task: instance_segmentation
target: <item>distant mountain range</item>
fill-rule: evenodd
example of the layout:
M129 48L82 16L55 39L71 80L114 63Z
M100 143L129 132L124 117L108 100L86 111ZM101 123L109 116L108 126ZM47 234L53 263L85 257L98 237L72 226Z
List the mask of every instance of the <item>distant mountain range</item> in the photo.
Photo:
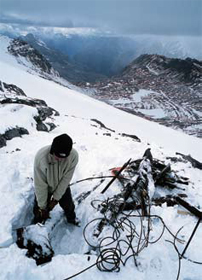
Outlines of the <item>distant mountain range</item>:
M44 56L63 77L72 83L76 84L79 82L91 82L98 81L104 78L109 78L119 73L135 59L144 54L157 54L172 58L177 58L184 59L188 57L202 61L202 42L200 37L194 36L190 37L186 36L174 36L140 35L126 36L93 28L72 28L50 27L8 24L0 24L0 33L11 38L20 38L30 44Z

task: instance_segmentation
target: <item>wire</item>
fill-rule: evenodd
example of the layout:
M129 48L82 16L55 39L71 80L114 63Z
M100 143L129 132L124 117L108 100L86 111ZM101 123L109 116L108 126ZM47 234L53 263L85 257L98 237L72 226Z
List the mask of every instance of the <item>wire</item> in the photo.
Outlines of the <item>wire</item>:
M69 184L69 186L70 186L80 183L84 181L97 179L112 178L115 176L99 176L97 177L91 177L82 179Z
M153 244L159 241L163 234L166 228L165 223L163 222L161 217L154 215L148 215L144 216L140 214L136 215L133 214L135 209L126 214L123 211L123 204L121 211L116 211L117 208L120 209L120 200L116 197L113 199L108 199L104 201L100 201L100 203L104 208L103 213L104 217L95 219L89 222L85 227L83 232L84 238L88 244L92 249L96 249L99 253L98 260L98 269L104 271L118 271L121 263L125 265L128 259L133 256L134 257L138 256L141 251L148 246L149 243ZM87 235L89 236L86 232L92 228L92 223L97 223L97 227L94 233L94 238L96 235L97 239L101 234L102 230L105 225L110 225L113 229L112 235L102 238L97 245L93 244L88 240ZM150 242L149 237L151 229L152 218L158 218L162 223L162 231L160 235L156 239ZM139 218L141 226L139 232L136 227L136 226L132 220L134 218ZM125 239L121 238L122 232L126 232ZM108 212L113 212L110 218ZM146 219L147 221L146 226L144 225ZM94 205L95 201L92 201L92 205ZM113 246L110 248L105 248L108 246ZM125 247L125 251L123 251L122 247ZM125 261L122 257L126 257ZM130 250L131 254L128 256ZM119 214L120 218L117 217ZM107 261L106 258L106 253L107 255ZM117 244L114 246L112 245Z
M77 273L69 277L64 279L64 280L68 280L73 278L81 274L90 269L96 265L97 265L97 262L92 265Z
M187 257L181 255L177 247L176 242L183 243L182 239L178 238L178 235L182 228L179 229L176 234L171 231L160 216L156 215L151 215L151 202L147 194L142 200L141 194L138 196L136 190L132 191L133 184L132 184L127 197L128 198L133 201L129 203L134 207L129 211L125 212L126 202L123 195L119 194L105 200L95 200L91 201L91 206L102 214L102 217L91 220L84 228L83 233L84 239L91 249L95 251L97 255L97 259L95 263L71 277L64 279L65 280L71 279L81 274L95 266L101 271L110 272L114 271L119 272L121 265L125 266L130 257L134 259L134 263L138 270L139 265L137 258L141 252L151 244L154 244L160 241L166 231L174 240L173 242L169 240L164 240L172 244L178 256L178 269L176 277L176 280L179 280L182 265L181 260L185 259L197 264L202 264L202 263L188 259ZM157 221L161 223L161 232L155 237L150 233L154 232L154 221ZM92 177L80 180L72 184L75 184L87 180L110 178L115 176L101 176L99 177ZM137 206L141 205L142 214ZM146 205L142 205L145 199ZM106 235L107 231L111 234ZM104 233L101 232L105 229ZM128 179L130 184L130 179Z
M149 215L142 215L135 207L136 203L134 203L134 209L126 213L122 204L121 211L117 213L117 208L120 209L120 200L117 196L113 198L109 198L105 200L95 200L91 203L93 207L99 209L103 213L103 217L91 220L85 227L83 231L84 239L91 248L93 250L97 252L98 257L95 263L74 275L63 280L71 279L81 274L95 266L101 271L108 272L113 272L111 271L119 272L121 263L124 267L128 260L133 257L135 266L138 268L139 265L136 258L149 244L155 244L161 239L165 232L165 230L174 238L174 242L167 240L165 240L173 245L178 256L178 268L176 280L179 280L181 269L181 261L182 259L176 245L176 241L181 242L183 241L177 237L182 228L180 228L176 234L173 234L159 215L150 215L150 206L148 211ZM156 219L161 222L162 228L161 232L154 240L150 240L150 235L153 222ZM112 228L112 234L102 238L102 231L105 226ZM88 231L94 234L92 240L96 240L97 244L93 244L88 240L89 236ZM137 228L137 223L132 220L139 219L140 229ZM202 264L202 263L191 260L183 256L183 258L198 264ZM134 214L135 209L138 214ZM92 226L95 230L92 232ZM100 205L95 206L98 202ZM137 197L135 202L137 202L138 198ZM112 212L110 217L109 212Z

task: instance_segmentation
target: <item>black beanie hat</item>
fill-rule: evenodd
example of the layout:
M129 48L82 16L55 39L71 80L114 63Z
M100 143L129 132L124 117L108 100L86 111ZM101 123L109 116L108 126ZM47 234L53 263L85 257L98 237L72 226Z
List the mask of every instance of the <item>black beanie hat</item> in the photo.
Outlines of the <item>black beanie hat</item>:
M50 152L51 154L55 154L58 157L63 158L67 157L72 149L73 142L71 138L67 134L63 134L54 138L52 143Z

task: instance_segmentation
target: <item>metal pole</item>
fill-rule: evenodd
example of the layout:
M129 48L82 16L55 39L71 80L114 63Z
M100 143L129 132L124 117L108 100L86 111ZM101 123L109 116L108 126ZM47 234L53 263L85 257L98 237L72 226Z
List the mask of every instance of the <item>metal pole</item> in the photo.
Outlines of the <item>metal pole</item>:
M129 159L121 168L113 178L101 192L102 195L109 187L120 174L128 165L130 163L131 159Z
M202 218L201 216L198 220L198 221L189 239L180 257L181 258L183 258L183 256L185 253L192 239L193 238L196 231L202 219Z

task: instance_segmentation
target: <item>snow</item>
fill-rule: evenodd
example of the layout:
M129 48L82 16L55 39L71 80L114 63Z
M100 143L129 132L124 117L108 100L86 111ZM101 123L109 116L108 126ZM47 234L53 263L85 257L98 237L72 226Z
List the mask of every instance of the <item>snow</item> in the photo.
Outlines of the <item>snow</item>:
M132 95L132 99L133 97L134 101L139 102L143 101L142 100L142 98L146 97L152 93L152 91L146 90L141 90L143 89L140 90L136 93Z
M27 129L28 131L33 130L36 125L36 123L33 118L33 117L37 115L37 109L19 104L8 104L2 106L0 112L0 120L5 119L5 120L1 125L0 129L0 133L3 135L8 128L17 127L15 126L21 127L21 126ZM5 115L9 115L9 118L5 118ZM26 118L25 120L25 116L27 116Z
M6 38L0 37L0 80L6 83L14 84L22 89L28 97L44 99L47 104L60 112L60 116L56 117L54 121L58 128L50 132L39 132L31 126L35 112L33 108L26 108L16 105L0 106L1 133L9 126L20 123L28 129L31 134L7 141L7 146L0 149L0 176L1 180L0 189L0 218L1 222L0 233L0 280L7 280L13 279L26 280L64 279L96 263L97 255L85 255L89 248L82 234L85 225L93 219L99 218L101 214L92 207L90 203L94 199L103 200L114 195L119 187L115 184L103 195L99 194L106 185L106 181L99 186L85 201L76 207L77 216L81 219L81 228L70 227L63 218L61 207L57 206L51 213L51 220L60 221L52 231L51 238L55 254L51 262L44 265L37 266L34 260L26 257L26 250L19 249L15 243L15 229L29 224L32 218L32 209L34 196L33 175L33 163L36 152L43 146L50 144L54 137L65 132L73 138L74 146L79 153L79 163L76 169L72 182L89 177L109 174L109 168L123 165L129 158L137 159L142 157L145 150L150 147L154 157L167 162L166 156L174 156L176 151L190 155L202 162L202 150L201 139L188 135L126 113L91 98L81 93L27 72L27 68L17 63L16 58L9 55L6 51L6 47L9 42ZM164 234L158 244L151 244L141 252L137 259L140 264L138 268L134 265L134 261L131 257L124 267L122 264L120 272L106 273L100 271L94 266L74 279L90 280L103 280L107 277L112 280L127 279L151 280L158 279L171 280L176 279L178 264L178 257L172 245L164 240L174 241L172 237L166 229ZM152 207L152 214L161 216L165 223L172 232L176 234L180 227L185 226L179 234L182 239L188 239L196 223L197 219L191 215L178 214L179 210L185 210L178 206L170 207L162 207ZM172 164L172 168L190 179L190 185L186 189L190 203L201 208L202 204L201 171L191 167L190 163L179 162ZM202 266L183 260L180 276L183 280L201 280ZM200 226L187 253L190 258L202 262L201 251L202 247L201 242L202 227ZM72 191L74 199L83 192L91 190L95 185L95 181L86 181L72 185ZM105 135L106 131L102 129L91 119L96 119L115 131L109 136ZM162 225L158 220L152 223L154 239L161 233ZM137 135L142 142L136 142L119 134L121 132ZM140 220L133 218L138 231L140 227ZM87 238L91 238L90 228L87 232ZM103 236L113 231L108 229L109 232L102 232ZM186 244L182 243L181 250Z
M152 73L156 75L159 75L159 73L148 66L145 67Z
M156 109L139 109L138 107L137 111L143 113L144 115L153 117L158 118L162 118L166 117L166 115L163 109L160 108Z

